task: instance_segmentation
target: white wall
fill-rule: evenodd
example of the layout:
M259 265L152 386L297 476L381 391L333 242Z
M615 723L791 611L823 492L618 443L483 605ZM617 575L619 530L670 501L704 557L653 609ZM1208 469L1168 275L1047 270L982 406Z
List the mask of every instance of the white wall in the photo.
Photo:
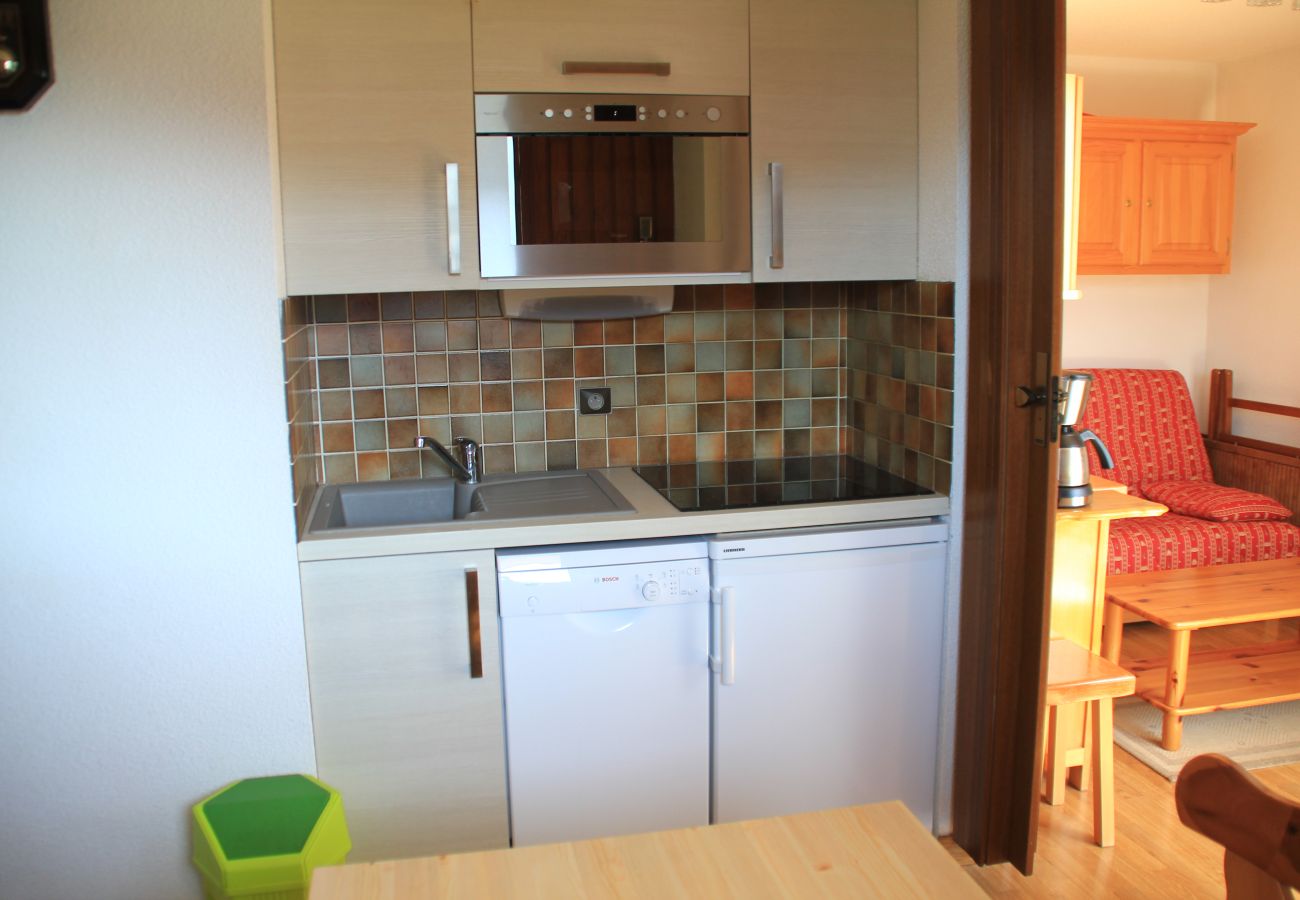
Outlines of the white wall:
M200 895L188 857L188 806L238 776L314 770L292 516L277 307L277 282L265 74L265 11L260 0L194 4L154 0L50 0L57 83L32 112L0 118L0 412L4 510L0 518L0 686L0 896L24 898L174 898Z
M1084 109L1086 114L1128 117L1148 117L1195 120L1215 118L1216 65L1212 62L1091 56L1072 53L1067 55L1066 70L1084 77Z
M1166 368L1181 371L1188 382L1203 427L1209 388L1206 339L1210 276L1120 276L1100 275L1079 277L1080 299L1063 302L1062 363L1065 368L1104 367Z
M1233 369L1236 394L1251 399L1300 406L1300 257L1296 244L1300 195L1300 171L1296 166L1300 139L1300 51L1290 50L1254 59L1222 64L1219 75L1218 111L1223 119L1258 123L1238 141L1235 218L1231 274L1213 279L1209 293L1207 362L1213 367ZM1244 435L1300 446L1300 421L1238 411L1233 428Z
M919 276L922 280L955 281L954 455L950 493L952 500L948 552L948 582L941 680L941 707L934 829L939 835L952 832L952 799L960 610L962 524L964 515L965 453L967 430L967 377L969 318L969 59L969 0L923 0L918 4L920 181L919 212Z
M1205 422L1208 391L1208 370L1205 347L1211 281L1217 276L1143 276L1080 276L1079 285L1083 298L1063 303L1062 364L1066 367L1097 366L1125 366L1178 369L1187 378L1202 426ZM1066 70L1084 76L1084 113L1095 115L1181 119L1215 119L1216 66L1212 63L1071 55L1067 56Z

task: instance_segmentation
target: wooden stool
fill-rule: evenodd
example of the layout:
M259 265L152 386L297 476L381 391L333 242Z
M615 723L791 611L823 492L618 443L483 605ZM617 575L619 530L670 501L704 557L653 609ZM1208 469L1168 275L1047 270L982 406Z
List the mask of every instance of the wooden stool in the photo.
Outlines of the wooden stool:
M1102 847L1114 845L1113 720L1113 698L1131 695L1135 690L1135 675L1067 639L1050 641L1045 702L1049 710L1047 760L1048 796L1050 802L1058 802L1063 793L1066 775L1065 750L1058 721L1058 711L1063 704L1086 702L1090 704L1094 839Z

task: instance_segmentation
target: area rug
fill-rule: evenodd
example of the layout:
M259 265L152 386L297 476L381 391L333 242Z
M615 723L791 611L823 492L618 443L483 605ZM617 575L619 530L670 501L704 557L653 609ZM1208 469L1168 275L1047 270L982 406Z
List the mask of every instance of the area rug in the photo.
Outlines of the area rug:
M1253 769L1300 762L1300 700L1236 710L1225 710L1184 718L1182 746L1177 752L1166 751L1160 745L1162 714L1156 707L1136 698L1128 698L1116 702L1114 718L1114 742L1170 781L1175 781L1183 765L1193 757L1206 753L1217 753L1229 757L1247 769Z

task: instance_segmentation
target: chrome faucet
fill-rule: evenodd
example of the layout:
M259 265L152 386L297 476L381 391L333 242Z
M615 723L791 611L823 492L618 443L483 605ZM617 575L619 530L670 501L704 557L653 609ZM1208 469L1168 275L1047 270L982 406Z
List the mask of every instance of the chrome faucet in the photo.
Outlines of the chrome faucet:
M475 484L479 483L478 443L469 437L458 437L453 441L460 449L464 462L457 460L453 454L437 440L431 437L421 435L416 437L414 443L416 448L432 450L451 471L460 482L467 484Z

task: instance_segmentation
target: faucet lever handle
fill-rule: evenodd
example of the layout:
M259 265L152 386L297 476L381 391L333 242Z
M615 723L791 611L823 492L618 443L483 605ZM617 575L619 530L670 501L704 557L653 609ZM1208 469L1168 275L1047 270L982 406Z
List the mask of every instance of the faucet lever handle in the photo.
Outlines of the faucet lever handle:
M461 450L463 465L469 471L471 483L477 481L479 473L479 461L478 457L479 443L470 437L462 436L454 438L454 442Z

